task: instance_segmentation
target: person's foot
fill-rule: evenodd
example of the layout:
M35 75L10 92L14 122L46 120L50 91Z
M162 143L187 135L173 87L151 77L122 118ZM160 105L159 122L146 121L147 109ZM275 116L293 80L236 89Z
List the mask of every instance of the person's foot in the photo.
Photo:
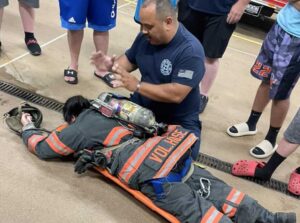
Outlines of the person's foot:
M208 96L207 96L200 94L200 112L198 113L202 113L204 111L209 99Z
M67 83L72 84L77 84L78 82L78 73L77 71L73 69L68 68L64 70L64 79Z
M30 39L25 39L25 43L29 51L32 55L37 56L41 55L41 49L36 39L34 38L28 38Z

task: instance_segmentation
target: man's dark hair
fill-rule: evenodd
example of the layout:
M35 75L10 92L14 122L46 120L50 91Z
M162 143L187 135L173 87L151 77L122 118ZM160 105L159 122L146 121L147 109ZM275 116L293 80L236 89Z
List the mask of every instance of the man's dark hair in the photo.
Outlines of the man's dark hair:
M146 7L151 4L156 4L156 10L157 16L158 18L163 20L166 16L170 16L177 19L177 0L143 0L142 7Z
M64 119L67 123L71 123L73 117L77 117L82 111L90 107L91 105L89 101L87 99L80 95L75 96L71 97L65 102L63 109L63 115Z

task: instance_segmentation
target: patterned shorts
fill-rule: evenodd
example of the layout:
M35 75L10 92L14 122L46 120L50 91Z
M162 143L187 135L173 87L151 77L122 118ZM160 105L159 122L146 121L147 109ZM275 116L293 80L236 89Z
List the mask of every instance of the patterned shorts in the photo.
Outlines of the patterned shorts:
M300 75L300 38L295 37L285 32L276 22L267 35L264 41L259 54L254 65L252 66L251 70L251 74L255 77L261 80L266 83L270 83L270 93L269 98L276 100L283 100L289 98L291 92L298 80Z
M300 144L300 107L297 113L288 127L284 134L285 139L289 142L295 144Z

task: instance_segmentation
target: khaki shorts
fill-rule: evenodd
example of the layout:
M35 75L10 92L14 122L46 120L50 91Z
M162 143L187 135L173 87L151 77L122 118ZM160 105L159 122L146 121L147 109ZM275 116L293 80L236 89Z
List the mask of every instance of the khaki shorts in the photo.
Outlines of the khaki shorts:
M18 0L21 2L33 8L39 8L39 0ZM7 0L0 0L0 8L2 8L8 5L9 3L9 1Z

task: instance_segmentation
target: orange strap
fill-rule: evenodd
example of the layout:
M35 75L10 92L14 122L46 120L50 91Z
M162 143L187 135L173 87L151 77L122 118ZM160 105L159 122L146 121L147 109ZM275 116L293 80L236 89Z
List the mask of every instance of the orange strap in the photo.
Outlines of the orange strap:
M147 197L139 191L129 188L126 184L122 182L117 178L110 174L106 169L102 169L98 167L95 167L96 170L103 175L124 189L132 195L138 200L148 207L149 208L163 217L167 220L172 223L180 223L180 221L174 216L169 213L158 207Z
M138 169L147 156L151 151L154 146L163 138L160 137L155 137L149 139L134 151L134 152L126 162L121 170L118 175L119 177L119 179L121 179L126 183L128 183L131 177Z
M154 177L155 178L159 178L166 177L172 169L177 162L194 143L197 139L197 137L193 134L191 134L182 142L178 148L176 148L176 151L170 155L166 161Z

